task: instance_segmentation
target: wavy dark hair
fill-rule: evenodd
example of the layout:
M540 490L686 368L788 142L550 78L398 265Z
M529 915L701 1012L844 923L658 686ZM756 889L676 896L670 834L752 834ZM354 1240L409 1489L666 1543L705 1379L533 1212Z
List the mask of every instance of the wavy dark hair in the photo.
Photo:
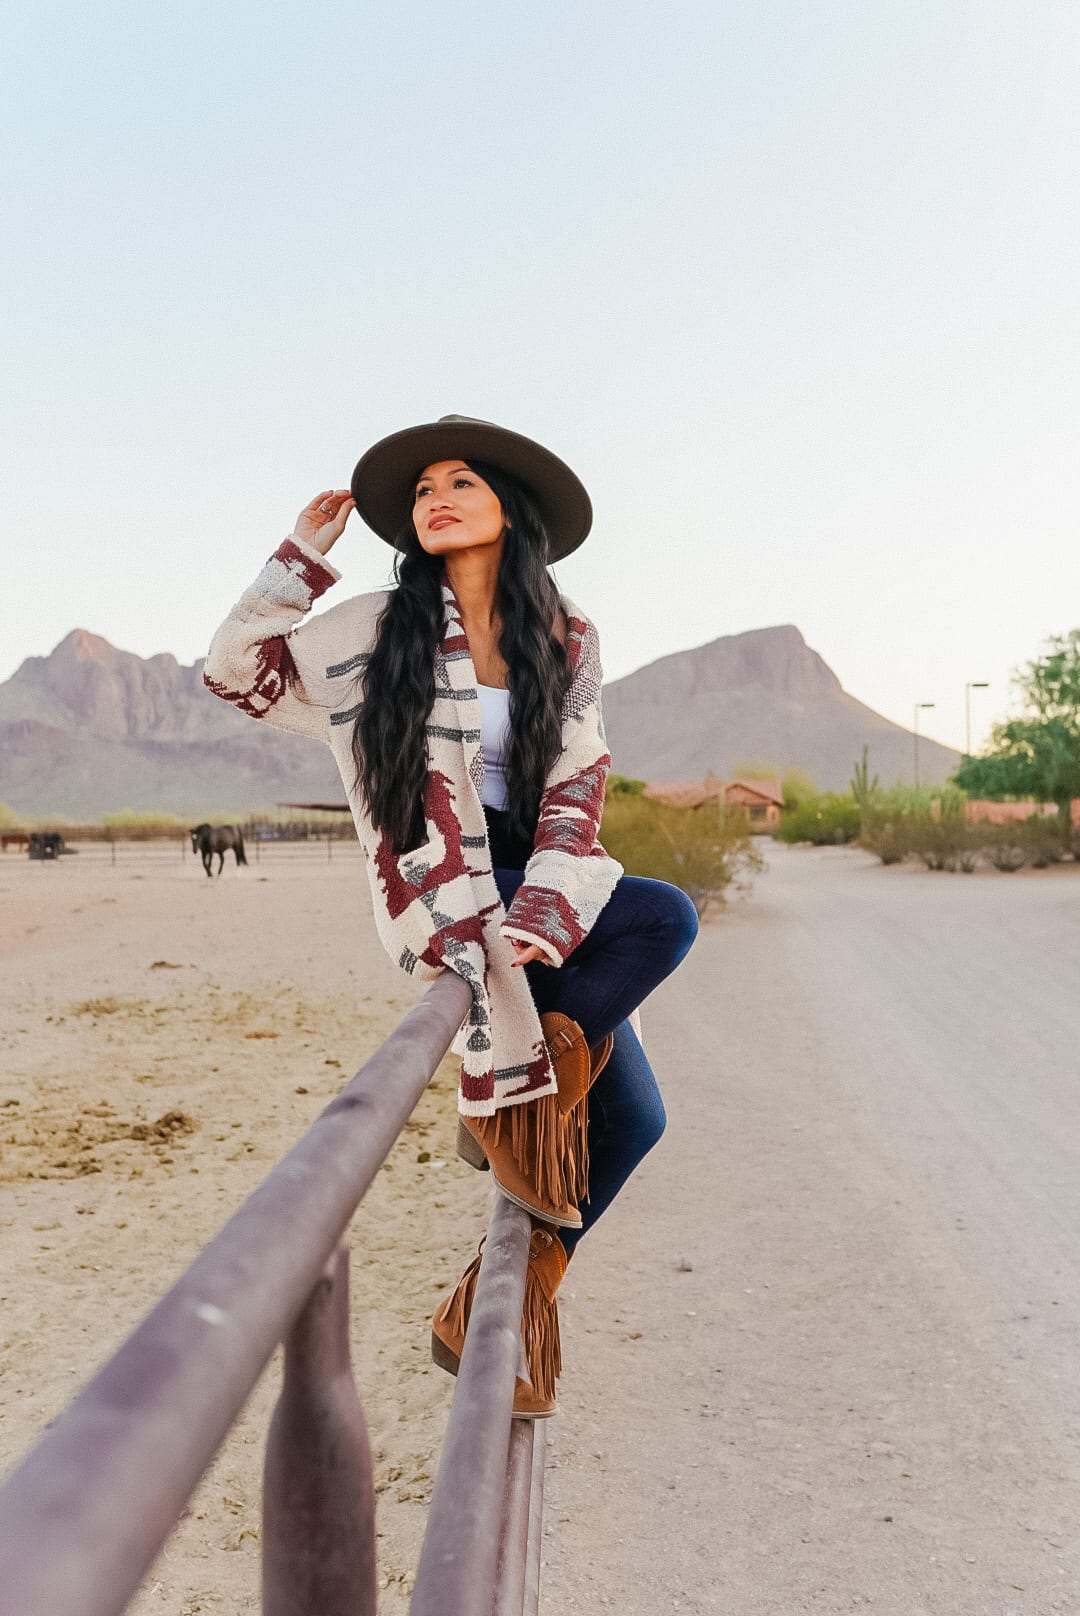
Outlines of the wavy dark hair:
M373 825L399 853L415 847L425 839L423 795L428 768L426 726L435 698L434 653L444 634L443 560L423 550L410 517L400 531L395 571L396 584L379 619L373 650L358 679L360 710L351 735L357 787ZM487 462L464 461L492 490L499 500L506 528L496 586L496 610L501 623L499 649L508 669L511 735L506 762L509 827L512 835L532 838L545 778L561 750L561 705L570 681L570 662L555 629L560 606L558 591L547 569L549 549L545 527L531 495L509 474Z

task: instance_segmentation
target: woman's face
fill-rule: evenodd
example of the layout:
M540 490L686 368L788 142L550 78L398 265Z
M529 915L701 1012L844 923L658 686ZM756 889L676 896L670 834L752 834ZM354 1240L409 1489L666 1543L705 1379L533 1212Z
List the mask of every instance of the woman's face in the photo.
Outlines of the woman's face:
M489 485L460 460L448 460L427 466L417 480L414 493L413 520L420 544L428 554L447 555L460 551L494 544L501 540L505 527L501 504Z

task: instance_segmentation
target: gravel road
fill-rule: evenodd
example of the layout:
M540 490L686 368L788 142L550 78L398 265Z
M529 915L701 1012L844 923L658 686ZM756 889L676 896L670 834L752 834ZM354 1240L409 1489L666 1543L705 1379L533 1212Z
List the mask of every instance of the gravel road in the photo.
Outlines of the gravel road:
M753 894L705 929L685 966L645 1008L645 1035L669 1105L667 1137L576 1257L564 1285L562 1414L550 1424L542 1609L553 1612L833 1613L868 1607L891 1616L1032 1616L1080 1610L1080 990L1080 868L966 876L882 868L858 851L772 848Z

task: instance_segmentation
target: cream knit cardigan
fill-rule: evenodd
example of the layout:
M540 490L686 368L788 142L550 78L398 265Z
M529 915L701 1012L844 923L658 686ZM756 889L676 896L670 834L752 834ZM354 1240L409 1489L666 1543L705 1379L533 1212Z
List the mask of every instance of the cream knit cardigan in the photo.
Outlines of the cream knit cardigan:
M311 605L341 576L318 550L294 535L284 541L218 629L207 656L203 677L210 690L258 720L327 742L338 764L367 864L377 930L388 953L406 972L428 980L449 968L467 980L472 994L471 1011L453 1047L463 1056L458 1110L476 1117L556 1091L555 1079L525 972L512 966L511 938L540 945L559 966L590 931L623 871L597 842L609 762L600 709L601 668L596 628L564 597L572 680L562 708L562 751L545 782L534 849L518 892L505 912L493 875L481 797L483 771L475 672L454 594L445 587L446 628L435 656L436 696L427 726L429 767L424 799L426 836L422 846L399 856L375 831L355 790L351 737L357 711L357 678L370 653L387 591L355 596L304 623Z

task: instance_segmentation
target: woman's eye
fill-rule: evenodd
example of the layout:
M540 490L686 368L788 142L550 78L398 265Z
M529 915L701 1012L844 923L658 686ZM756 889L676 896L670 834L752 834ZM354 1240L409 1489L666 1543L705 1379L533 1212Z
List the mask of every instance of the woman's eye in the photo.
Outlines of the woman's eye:
M418 500L424 495L430 493L430 489L425 486L417 488L414 499Z
M462 477L460 477L455 479L453 487L461 486L468 487L472 485L469 479Z

